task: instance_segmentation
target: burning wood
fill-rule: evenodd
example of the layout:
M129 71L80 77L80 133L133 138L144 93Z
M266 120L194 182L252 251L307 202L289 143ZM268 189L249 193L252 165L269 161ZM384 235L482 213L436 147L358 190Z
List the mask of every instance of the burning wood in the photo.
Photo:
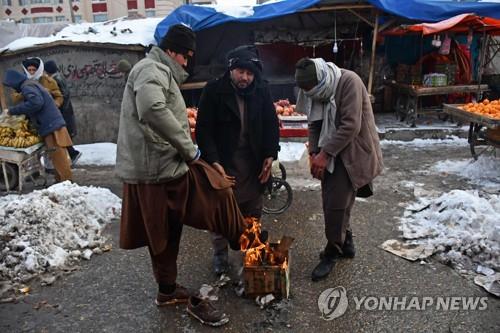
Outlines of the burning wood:
M246 296L264 295L272 293L279 297L288 297L289 291L289 248L294 239L285 235L279 243L269 243L264 232L261 231L261 224L258 218L245 218L248 225L246 230L240 238L241 250L244 254L243 263L243 274L245 285L245 292Z
M244 265L247 266L270 265L274 266L281 265L286 265L287 258L285 254L294 239L290 237L284 237L285 242L281 246L271 247L269 242L262 239L261 224L258 218L250 217L246 219L248 227L241 237L240 242L241 246L241 250L245 253L244 258Z

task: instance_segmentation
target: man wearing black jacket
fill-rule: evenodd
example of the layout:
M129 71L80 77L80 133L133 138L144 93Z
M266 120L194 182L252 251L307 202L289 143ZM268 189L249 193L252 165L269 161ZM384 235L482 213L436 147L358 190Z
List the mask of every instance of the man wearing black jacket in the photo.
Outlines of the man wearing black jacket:
M267 84L261 77L262 65L254 46L241 46L229 52L227 57L228 69L222 77L208 83L203 90L199 105L196 129L196 139L203 159L209 163L224 177L234 184L233 189L242 215L260 218L262 211L262 187L270 178L272 161L277 158L279 147L279 126L278 121ZM216 274L222 274L228 270L228 251L227 242L222 236L214 234L212 240L214 248L214 269Z

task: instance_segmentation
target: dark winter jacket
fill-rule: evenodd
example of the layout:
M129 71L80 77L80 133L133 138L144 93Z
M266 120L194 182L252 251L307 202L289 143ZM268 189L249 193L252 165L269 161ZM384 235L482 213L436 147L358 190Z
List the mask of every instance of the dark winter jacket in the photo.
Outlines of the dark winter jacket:
M67 85L66 81L59 71L51 76L56 81L63 96L63 103L60 110L65 121L67 129L71 137L75 137L77 133L76 124L73 107L71 102L70 91Z
M64 120L53 99L44 87L37 82L32 80L28 80L26 76L14 70L6 70L6 72L3 84L12 88L23 95L24 99L21 103L9 108L9 113L13 115L18 115L23 114L29 117L34 123L37 128L39 136L45 136L65 126Z
M229 71L222 77L210 82L204 87L200 100L196 128L196 140L201 152L201 157L209 163L220 162L224 167L231 165L234 152L237 148L241 129L240 114L235 95L235 90L231 83ZM261 80L256 78L255 93L243 97L246 105L249 142L256 161L262 162L265 158L272 157L276 160L279 149L279 124L267 84Z

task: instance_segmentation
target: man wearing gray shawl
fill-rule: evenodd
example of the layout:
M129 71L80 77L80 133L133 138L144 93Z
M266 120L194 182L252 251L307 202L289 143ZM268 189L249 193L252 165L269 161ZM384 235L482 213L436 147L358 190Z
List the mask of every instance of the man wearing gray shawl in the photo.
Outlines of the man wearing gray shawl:
M317 281L327 277L335 265L337 258L354 258L355 252L352 233L349 221L352 207L356 196L371 196L371 181L381 173L383 166L382 155L372 109L368 93L360 77L355 73L337 66L320 58L303 58L297 62L295 76L297 86L300 88L297 101L297 110L307 114L309 126L309 148L311 175L321 181L323 206L327 243L320 255L320 262L312 271L312 280Z

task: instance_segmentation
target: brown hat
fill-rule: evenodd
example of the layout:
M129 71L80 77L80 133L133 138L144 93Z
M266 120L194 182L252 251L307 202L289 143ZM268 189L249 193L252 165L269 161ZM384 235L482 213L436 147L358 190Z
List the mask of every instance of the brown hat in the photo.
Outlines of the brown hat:
M307 88L315 87L318 83L316 69L314 62L310 59L306 57L299 60L296 64L295 79L298 87L302 89Z
M190 51L195 51L196 47L196 37L194 32L188 27L182 24L177 24L172 26L171 26L166 34L159 43L159 47L163 50L170 50L174 52L182 54L186 54Z

